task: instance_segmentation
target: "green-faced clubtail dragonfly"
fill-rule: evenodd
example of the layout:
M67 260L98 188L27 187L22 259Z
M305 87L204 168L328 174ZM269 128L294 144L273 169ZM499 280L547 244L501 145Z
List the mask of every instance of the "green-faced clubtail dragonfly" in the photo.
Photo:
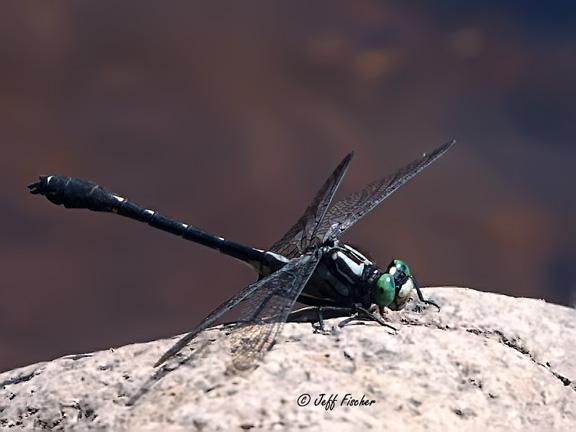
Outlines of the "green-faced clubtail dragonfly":
M351 161L353 154L348 154L322 186L302 216L283 237L266 250L247 246L205 232L196 227L170 219L153 210L147 209L101 187L93 182L62 176L41 176L37 182L29 186L31 193L45 195L51 202L69 208L81 208L102 212L111 212L143 222L157 228L209 247L247 263L258 272L259 280L245 288L211 312L197 327L174 344L154 365L159 366L179 352L202 331L215 323L225 313L241 303L240 319L232 331L233 368L237 370L251 369L272 346L284 322L288 320L295 303L299 302L316 308L318 325L323 329L323 315L350 317L345 322L361 315L389 327L382 318L369 310L373 306L395 310L402 309L415 289L420 301L438 306L425 299L415 278L407 264L401 260L395 259L383 270L379 268L361 252L340 240L343 233L372 210L387 197L447 151L455 142L451 141L413 161L394 173L370 184L366 188L331 205L333 197Z

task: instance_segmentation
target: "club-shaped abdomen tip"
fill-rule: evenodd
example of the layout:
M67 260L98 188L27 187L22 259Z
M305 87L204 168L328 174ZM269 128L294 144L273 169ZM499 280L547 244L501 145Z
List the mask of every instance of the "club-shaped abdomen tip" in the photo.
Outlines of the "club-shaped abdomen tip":
M30 192L30 193L35 194L41 193L43 188L43 183L45 183L45 180L46 176L39 176L39 180L27 186Z
M39 180L37 182L33 183L28 186L30 193L35 194L41 194L45 195L49 191L49 187L52 180L56 180L62 178L57 176L51 175L46 176L39 176Z
M58 188L62 183L70 178L60 176L50 175L45 176L41 175L38 181L28 186L31 193L45 193L50 187L54 188Z

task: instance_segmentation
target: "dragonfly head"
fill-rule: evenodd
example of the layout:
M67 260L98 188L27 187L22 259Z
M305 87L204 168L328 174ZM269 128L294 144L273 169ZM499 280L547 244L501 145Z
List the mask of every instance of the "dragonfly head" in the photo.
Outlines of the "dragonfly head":
M416 283L408 266L403 260L395 259L389 265L385 273L383 273L374 281L374 301L380 308L387 307L393 310L399 310L404 308L408 300L411 296L412 291L416 288Z

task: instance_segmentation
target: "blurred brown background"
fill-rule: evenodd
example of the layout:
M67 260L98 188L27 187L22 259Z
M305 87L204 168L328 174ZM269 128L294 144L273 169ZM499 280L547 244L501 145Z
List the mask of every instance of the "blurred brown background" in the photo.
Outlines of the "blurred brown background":
M3 2L0 20L0 221L0 371L70 353L90 351L187 332L218 303L255 278L250 269L214 252L120 217L62 209L27 193L25 186L41 174L62 174L91 179L142 204L225 237L260 247L270 246L298 218L324 179L350 149L357 153L340 193L349 193L454 137L458 145L349 232L347 239L366 248L384 266L393 256L408 260L423 285L454 285L569 304L576 287L574 170L576 123L576 8L573 3L501 2L386 2L364 1L214 2L210 5L190 2Z

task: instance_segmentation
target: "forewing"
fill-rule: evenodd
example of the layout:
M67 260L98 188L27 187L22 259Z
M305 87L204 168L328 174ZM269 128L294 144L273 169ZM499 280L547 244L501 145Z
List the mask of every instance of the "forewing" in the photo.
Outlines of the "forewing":
M354 153L349 153L337 167L318 192L315 197L302 216L281 239L271 246L270 251L278 253L287 257L292 258L302 255L311 244L314 238L318 238L317 229L325 214L340 183L348 168L350 162Z
M371 211L386 198L425 168L444 154L456 141L451 141L413 161L393 174L371 184L361 191L352 194L334 204L328 209L317 230L316 234L320 239L324 240L328 238L336 238Z
M243 303L239 323L232 331L232 371L238 371L249 370L255 366L272 346L277 336L293 307L297 299L317 266L319 259L319 255L306 255L293 260L283 268L258 282L259 288Z

